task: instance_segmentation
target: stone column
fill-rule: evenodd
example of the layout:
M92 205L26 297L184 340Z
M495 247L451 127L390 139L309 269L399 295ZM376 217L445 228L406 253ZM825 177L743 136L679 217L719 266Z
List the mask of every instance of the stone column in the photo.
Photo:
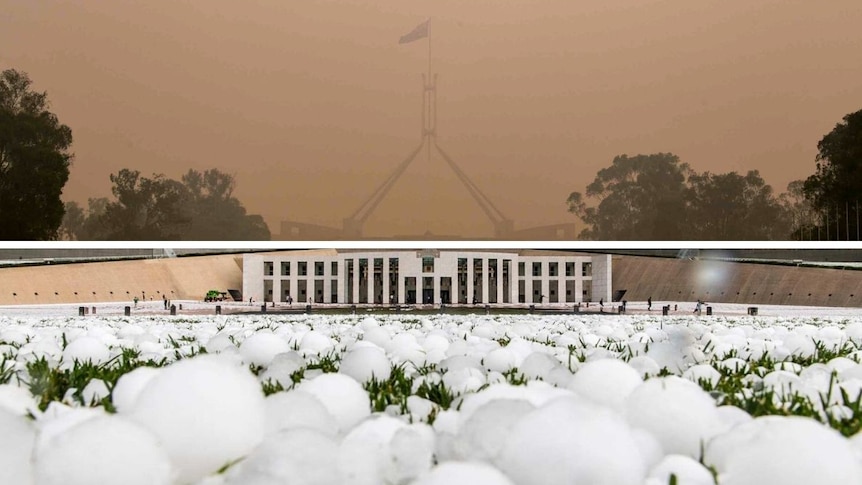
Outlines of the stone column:
M468 256L467 261L467 304L473 304L474 283L473 285L474 273L473 258Z
M345 266L343 258L337 255L337 270L338 274L337 278L337 303L346 303L345 286Z
M280 266L278 271L274 271L272 290L273 288L272 302L281 302L281 285ZM277 264L281 264L277 262L273 264Z
M353 285L352 294L353 304L358 304L359 300L359 258L352 258L353 264Z
M383 258L382 278L383 280L382 284L383 292L383 303L387 305L391 303L390 300L390 291L391 293L389 278L390 278L389 263L390 258Z
M489 285L490 277L489 259L483 256L482 261L482 272L483 274L482 279L483 283L482 288L482 303L486 305L489 301Z

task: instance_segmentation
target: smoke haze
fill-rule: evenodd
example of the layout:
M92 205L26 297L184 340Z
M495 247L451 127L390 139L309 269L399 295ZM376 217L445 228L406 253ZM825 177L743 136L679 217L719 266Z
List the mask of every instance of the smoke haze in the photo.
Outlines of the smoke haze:
M341 0L254 0L112 1L0 0L0 67L27 71L37 90L46 90L54 112L73 130L75 159L63 198L85 204L88 197L110 196L109 174L126 167L178 179L186 170L216 168L237 176L237 196L251 213L262 213L275 237L283 218L338 227L420 142L421 74L427 70L428 40L399 45L398 39L428 17L438 89L438 142L517 228L574 221L564 202L570 192L586 186L618 154L673 152L697 171L727 172L755 169L780 193L789 181L813 174L817 142L846 114L862 108L862 4L857 0L542 0ZM443 160L422 152L365 224L365 235L444 234L491 237L493 227Z

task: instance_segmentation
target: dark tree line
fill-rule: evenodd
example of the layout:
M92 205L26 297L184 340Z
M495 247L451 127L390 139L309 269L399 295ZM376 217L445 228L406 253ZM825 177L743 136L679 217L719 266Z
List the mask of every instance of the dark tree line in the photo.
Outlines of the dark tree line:
M59 238L85 240L269 240L271 235L261 216L249 215L233 194L235 183L234 177L215 169L200 172L190 169L179 182L157 174L150 178L142 177L139 171L125 169L110 176L114 199L102 198L89 199L86 210L74 202L62 203L62 190L68 180L71 158L72 133L69 127L60 123L54 113L50 112L46 93L33 91L31 81L26 74L11 69L0 72L0 240L50 240Z
M72 133L69 127L60 123L54 113L50 112L46 93L34 92L31 88L32 82L26 74L11 69L0 72L0 240L45 240L57 238L59 226L64 214L64 207L60 197L69 176L69 166L73 155L68 151L72 143Z
M786 238L792 232L783 199L777 197L755 169L743 175L735 172L716 174L709 172L697 173L671 153L616 157L610 166L599 171L594 181L587 186L586 197L598 199L598 205L589 207L582 193L574 192L568 198L569 211L580 217L586 227L581 233L581 238L601 240L765 240Z
M114 201L104 198L90 199L86 211L73 201L66 204L66 214L60 233L68 239L89 240L270 240L270 231L260 215L246 215L246 210L233 195L235 181L232 176L216 169L201 171L190 170L178 181L157 174L150 178L142 177L139 171L124 169L110 176Z
M862 230L862 115L861 110L850 114L819 142L815 173L805 180L791 182L784 193L777 196L756 170L741 174L734 172L719 174L707 172L697 173L671 153L615 157L610 166L600 170L593 182L586 187L586 195L572 191L567 200L569 210L580 218L585 226L580 235L584 239L613 240L859 240ZM587 205L589 199L596 200L596 205Z
M795 228L794 239L817 240L860 240L860 229L862 197L862 109L844 117L831 132L825 135L819 142L815 173L806 179L802 185L802 192L809 205L809 217Z

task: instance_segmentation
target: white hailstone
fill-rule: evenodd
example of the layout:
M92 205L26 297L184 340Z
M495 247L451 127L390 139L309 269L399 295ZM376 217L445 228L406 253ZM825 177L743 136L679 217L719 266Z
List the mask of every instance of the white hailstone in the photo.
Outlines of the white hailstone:
M862 344L862 322L858 321L853 322L845 326L844 332L848 339L852 340L857 346Z
M289 386L292 382L291 375L307 366L305 360L298 352L292 350L287 352L278 354L273 358L266 370L261 373L259 377L261 382L273 381L281 383L285 387Z
M676 376L648 379L631 393L625 403L626 416L631 426L642 428L652 433L661 444L665 453L682 454L695 458L699 457L701 445L726 428L719 417L714 400L696 384Z
M485 463L477 462L469 462L447 461L435 467L426 475L416 481L411 485L472 485L476 484L489 485L514 485L511 480L498 470Z
M600 360L605 359L611 359L616 360L616 354L607 349L603 348L587 348L585 351L586 357L585 361L587 362Z
M625 401L632 391L642 384L643 380L635 369L623 362L615 359L603 359L583 364L575 373L570 382L569 388L582 396L602 405L608 406L619 412L623 412Z
M106 413L103 408L77 407L73 407L53 400L39 417L37 425L39 431L35 445L35 449L37 453L51 444L55 437L61 435L71 428L85 421L98 417L104 416Z
M550 370L544 378L544 381L554 386L561 388L568 388L573 378L573 373L561 365L559 365Z
M782 362L777 362L774 367L775 370L780 370L790 372L795 374L799 374L803 368L803 366L797 363L789 361ZM862 366L860 366L860 377L862 377Z
M780 483L786 485L800 485L815 484L822 485L862 483L862 465L850 442L836 431L812 419L793 416L770 416L758 418L738 426L711 441L705 449L704 464L715 467L718 472L718 483L725 485L751 485L767 483Z
M371 414L371 404L368 394L355 379L339 373L326 373L309 380L303 381L296 389L310 394L318 398L334 418L338 426L339 432L345 433Z
M363 333L363 340L369 342L373 343L382 349L387 350L392 347L392 341L391 334L386 329L378 327L372 327L374 328L365 329Z
M753 420L752 416L742 409L731 405L724 405L722 406L718 406L716 410L721 420L725 425L725 429L729 429L739 424Z
M0 331L0 341L6 342L8 344L13 344L20 347L22 345L26 344L32 335L32 329L17 325L9 326Z
M606 339L591 333L587 333L580 336L586 347L593 347L604 346L606 343Z
M0 459L0 483L9 484L28 484L33 483L33 469L31 461L31 457L35 440L35 433L32 423L21 415L17 415L8 411L4 408L0 408Z
M510 433L518 420L536 408L535 406L525 399L514 399L498 398L486 402L472 412L463 420L458 433L452 445L455 459L491 462L497 459Z
M364 318L359 324L359 326L363 331L367 331L370 329L375 328L379 328L379 322L373 317L368 317Z
M375 345L368 347L355 347L351 350L343 355L340 363L339 372L356 379L359 383L363 384L373 378L379 381L389 379L391 372L391 368L392 364L381 349Z
M487 323L483 323L475 326L472 330L471 334L475 337L483 339L490 339L492 340L498 338L499 334L497 328L493 325Z
M139 325L135 325L134 323L128 323L117 329L117 337L127 340L133 340L139 335L140 335L146 331Z
M659 374L661 369L657 362L650 357L638 355L628 360L628 365L635 369L639 375L644 377L649 376L654 376Z
M667 368L670 372L675 373L681 372L686 366L683 358L682 349L678 347L673 343L669 342L655 342L649 346L649 350L646 355L654 360L660 369Z
M57 436L34 456L35 482L46 485L83 485L119 483L128 484L170 484L173 480L171 464L165 451L151 433L134 423L117 415L105 415L81 422Z
M101 379L91 379L84 388L81 393L83 401L85 405L91 405L99 402L106 397L110 396L111 392L108 388L107 384Z
M844 405L835 404L835 405L830 406L825 409L825 414L835 421L850 420L853 418L854 414L853 410L848 407Z
M844 330L836 326L826 326L818 329L815 334L815 339L819 340L829 347L840 346L842 342L846 341L847 337Z
M444 385L457 394L462 394L478 390L481 387L486 384L486 377L481 370L473 368L463 368L461 369L447 371L442 377L442 381Z
M797 333L791 333L784 337L783 342L783 346L789 354L805 358L813 356L816 350L814 340L809 337L801 335Z
M844 371L857 366L857 362L854 361L846 357L835 357L825 364L831 369L831 370L840 373Z
M237 367L216 356L203 355L176 362L164 368L148 382L126 414L133 420L155 434L167 451L182 483L197 480L216 471L226 464L243 457L262 441L264 433L264 399L258 380L245 368Z
M749 366L748 362L744 360L739 358L734 357L732 358L728 358L718 362L717 367L722 369L736 373L744 373L749 371Z
M656 465L650 470L646 484L667 485L670 481L672 474L676 477L677 483L684 485L714 485L715 482L710 471L699 462L692 458L684 455L671 454L666 456Z
M445 353L449 347L450 343L448 339L445 335L430 333L425 338L422 342L422 346L425 351L428 352L435 350L441 351Z
M795 374L785 371L777 370L769 373L763 377L763 384L764 388L773 390L777 396L789 396L800 390L803 386L802 379Z
M854 402L862 397L862 379L856 378L852 378L850 379L842 380L838 385L847 395L850 400ZM834 394L838 394L840 397L840 390Z
M335 419L320 400L315 396L303 391L295 390L286 392L280 392L272 394L265 399L266 424L266 434L272 434L284 430L305 427L313 429L329 436L336 436L338 432L338 426Z
M655 437L648 431L638 428L632 428L631 431L632 436L643 458L646 469L649 469L659 463L664 456L664 452L661 445Z
M507 348L504 347L493 350L484 356L483 362L485 369L489 371L494 371L502 373L507 372L516 366L515 361L515 355Z
M152 360L156 361L160 360L164 357L174 358L174 354L173 351L168 351L162 343L147 341L136 345L137 350L139 351L139 360Z
M334 342L329 336L315 330L311 330L303 335L300 342L300 351L305 355L319 355L332 349Z
M71 368L76 360L81 363L90 361L94 364L99 364L107 361L110 357L110 352L106 345L94 337L84 336L76 339L70 342L63 351L62 357L63 361L63 368Z
M399 419L385 415L378 415L364 421L349 432L342 441L338 455L338 462L344 483L374 485L382 483L405 483L426 472L431 467L434 449L434 435L429 426L422 424L408 425Z
M412 334L406 333L399 333L393 337L391 346L389 350L393 363L399 363L410 362L421 366L425 361L425 351Z
M439 363L439 369L447 371L453 371L469 368L480 370L478 369L485 369L479 359L471 356L461 355L457 355L448 357Z
M205 347L208 353L218 353L224 351L226 348L235 346L231 339L231 333L221 332L213 336L207 340Z
M467 356L469 350L469 346L466 341L461 339L458 339L451 342L447 348L446 353L447 359L457 357Z
M244 362L249 365L262 366L268 366L278 354L289 352L291 350L286 341L269 331L259 331L247 338L240 344L239 349L240 354Z
M144 388L151 379L157 375L160 369L146 366L142 366L120 376L115 385L111 395L113 407L119 412L125 412L130 410L133 404Z
M849 439L850 444L854 448L855 452L858 457L862 457L862 431L859 431L851 437Z
M644 460L629 427L619 415L583 399L572 396L556 399L522 417L511 431L496 464L505 473L518 485L534 484L557 485L577 483L610 483L622 485L643 483L646 471Z
M521 367L525 358L535 351L538 345L540 345L517 336L514 336L505 348L514 354L515 360L515 367Z
M313 429L293 428L272 433L244 460L227 471L225 484L257 485L287 483L298 485L337 485L343 483L337 469L338 444L332 437Z
M62 351L59 345L55 342L51 340L42 340L37 342L32 341L25 344L18 349L18 360L26 356L27 361L34 361L40 358L44 358L50 361L57 361L62 354Z
M406 403L408 412L412 417L414 421L419 421L426 420L428 417L434 410L439 408L434 402L416 395L412 395L407 397Z
M686 370L682 375L682 377L698 384L702 381L708 382L714 388L718 383L722 375L714 368L710 365L704 364L698 364Z
M651 340L649 341L655 342L666 341L668 338L668 334L664 330L654 327L645 328L643 333Z
M4 410L14 415L23 416L30 412L37 410L37 402L33 395L25 388L9 384L2 384L0 387L0 409Z
M519 367L519 371L525 375L528 379L537 379L548 380L550 372L556 368L561 367L557 359L546 353L535 351L526 356Z

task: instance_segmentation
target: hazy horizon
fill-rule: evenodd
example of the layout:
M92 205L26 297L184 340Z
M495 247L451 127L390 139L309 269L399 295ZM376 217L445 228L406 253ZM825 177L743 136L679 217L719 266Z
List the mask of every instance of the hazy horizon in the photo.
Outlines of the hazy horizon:
M63 198L85 205L88 197L110 197L109 175L125 167L178 179L186 170L216 168L236 175L238 196L250 213L262 214L275 236L283 219L338 227L420 142L421 75L427 68L427 40L401 45L397 39L430 16L434 71L438 73L439 143L495 204L520 228L575 221L564 204L570 191L580 191L618 154L673 152L695 170L717 172L758 170L778 194L792 181L814 173L817 141L848 113L862 109L862 34L862 5L856 0L834 0L818 3L795 0L656 0L436 1L393 2L365 0L289 2L258 0L238 4L224 0L72 2L53 0L0 0L0 69L13 68L29 73L37 90L47 91L54 113L73 130L75 158ZM491 236L492 226L442 159L422 153L365 224L366 236L432 233Z

